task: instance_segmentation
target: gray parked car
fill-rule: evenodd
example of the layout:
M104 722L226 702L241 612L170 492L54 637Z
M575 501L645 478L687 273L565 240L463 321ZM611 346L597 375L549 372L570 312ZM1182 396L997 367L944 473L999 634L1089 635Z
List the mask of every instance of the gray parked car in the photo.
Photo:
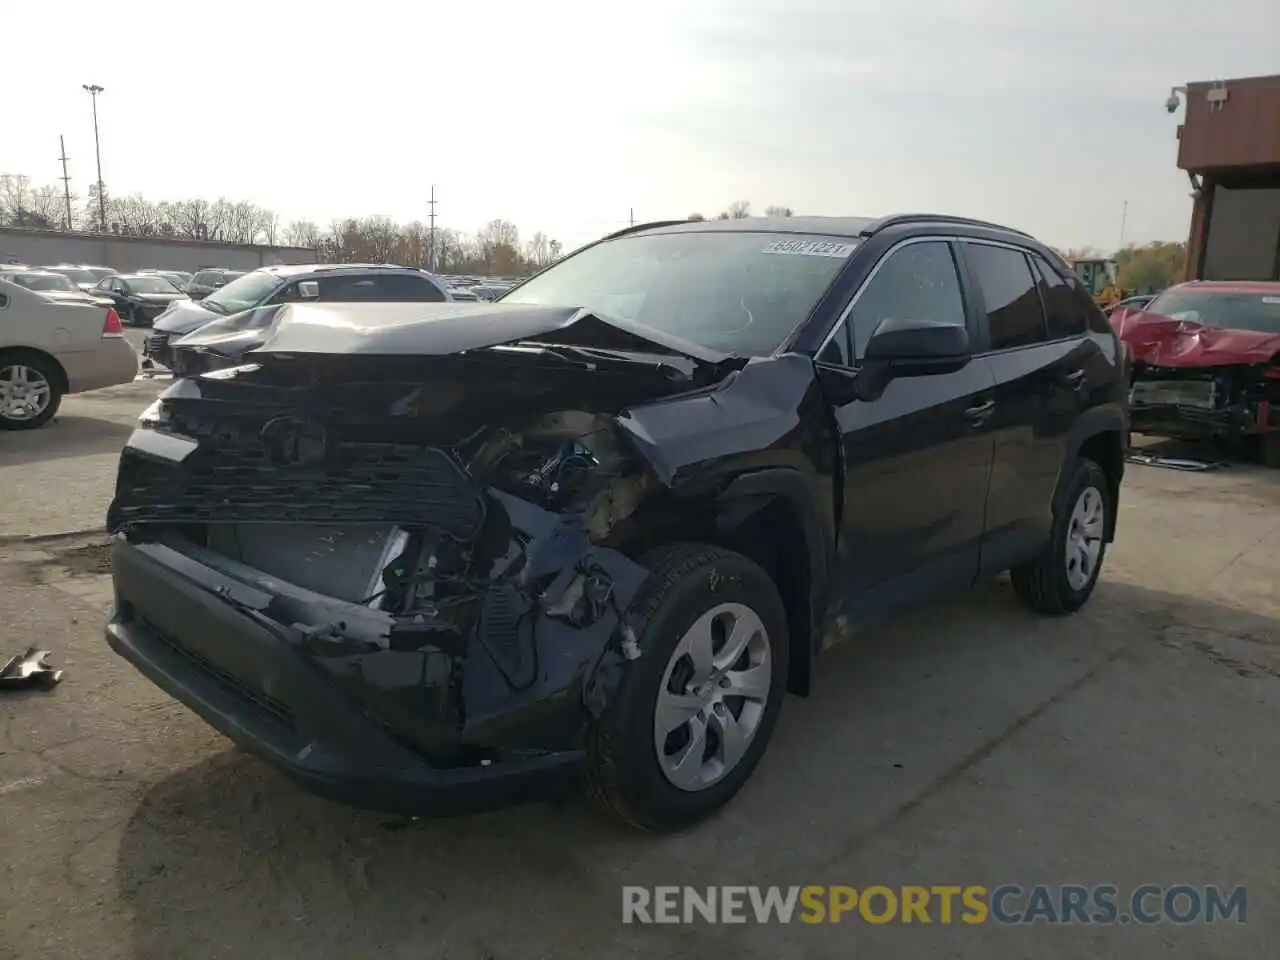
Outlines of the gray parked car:
M303 301L334 302L394 302L451 301L452 297L443 282L433 275L414 268L364 264L308 264L265 267L246 274L199 301L184 299L176 301L154 320L152 331L144 341L143 361L172 367L173 357L170 342L198 329L207 323L258 308Z

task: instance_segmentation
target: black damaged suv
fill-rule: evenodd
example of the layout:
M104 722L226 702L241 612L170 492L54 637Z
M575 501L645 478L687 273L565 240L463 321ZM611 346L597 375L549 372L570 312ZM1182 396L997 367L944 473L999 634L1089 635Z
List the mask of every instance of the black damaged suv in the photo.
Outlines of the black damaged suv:
M812 218L656 223L622 231L578 251L490 304L405 303L291 304L208 326L176 347L201 357L200 374L177 380L144 416L123 452L110 517L116 604L106 635L113 649L218 729L318 793L361 806L423 815L474 810L552 793L581 778L614 814L648 829L669 829L705 816L732 798L762 758L786 692L805 694L816 679L824 637L947 589L1010 570L1015 594L1040 614L1069 614L1089 599L1115 528L1126 432L1124 355L1110 326L1057 254L1025 234L986 223L914 214L877 220Z

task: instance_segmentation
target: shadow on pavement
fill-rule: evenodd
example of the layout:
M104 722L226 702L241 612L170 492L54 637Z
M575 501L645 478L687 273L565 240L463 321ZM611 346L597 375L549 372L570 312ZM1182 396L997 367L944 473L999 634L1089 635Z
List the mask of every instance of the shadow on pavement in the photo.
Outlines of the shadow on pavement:
M407 822L344 808L310 797L247 754L232 749L159 782L145 794L124 830L116 862L116 884L133 917L135 954L142 958L185 956L325 957L702 956L733 935L738 956L778 955L742 945L761 928L623 927L619 920L621 884L872 882L852 879L878 837L913 829L911 818L925 804L962 834L984 811L942 798L948 791L983 783L975 771L1049 711L1065 708L1100 676L1127 664L1126 682L1152 686L1151 699L1165 705L1198 689L1207 717L1226 709L1224 689L1241 694L1273 681L1262 661L1280 653L1280 622L1174 594L1104 581L1091 605L1074 617L1040 620L1018 607L1006 582L995 582L858 635L825 654L819 688L809 700L789 698L769 753L747 789L718 818L675 837L646 836L615 827L578 800L444 821ZM1168 759L1166 780L1115 782L1114 793L1134 796L1157 820L1182 824L1184 844L1213 829L1181 778L1207 782L1242 762L1228 753L1193 772ZM1163 834L1092 805L1109 802L1111 787L1067 806L1065 831L1075 818L1082 837L1099 836L1099 820L1122 835L1131 855L1153 863L1170 851ZM918 938L901 941L938 947L938 956L1024 956L1032 941L1005 937L1006 951L989 941ZM1069 745L1054 737L1017 756L1048 784L1089 743ZM1173 723L1143 746L1156 758L1176 758L1185 728ZM1041 800L1004 786L996 810L1034 810ZM1077 848L1105 875L1110 856L1081 841ZM968 867L961 862L929 864L930 876L959 876ZM1275 774L1257 767L1258 791L1265 803ZM1165 719L1124 715L1119 721L1136 730ZM1007 857L1045 856L1014 840ZM845 880L812 880L835 866ZM1032 865L1051 877L1057 859ZM1218 865L1196 863L1197 876Z
M132 429L132 425L93 417L59 415L42 427L27 431L0 431L0 467L16 466L26 463L89 455L119 452Z

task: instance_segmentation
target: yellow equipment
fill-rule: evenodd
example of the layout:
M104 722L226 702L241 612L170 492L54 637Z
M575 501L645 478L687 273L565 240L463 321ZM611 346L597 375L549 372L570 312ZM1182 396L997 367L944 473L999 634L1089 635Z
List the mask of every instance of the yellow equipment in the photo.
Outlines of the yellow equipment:
M1117 265L1114 259L1097 258L1099 259L1075 259L1070 262L1076 275L1100 307L1107 308L1125 298L1125 293L1117 283Z

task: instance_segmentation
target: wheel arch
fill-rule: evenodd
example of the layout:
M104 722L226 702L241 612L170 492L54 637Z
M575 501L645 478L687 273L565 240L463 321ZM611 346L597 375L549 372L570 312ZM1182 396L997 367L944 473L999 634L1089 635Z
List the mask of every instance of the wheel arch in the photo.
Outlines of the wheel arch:
M19 359L37 360L50 366L58 379L57 387L64 396L69 391L69 380L67 372L61 362L52 354L39 348L27 346L6 346L0 348L0 362L10 358Z
M787 614L790 650L787 688L790 693L805 696L811 690L813 667L820 644L815 640L825 607L829 560L832 548L829 523L823 525L810 480L792 468L766 468L737 476L719 493L714 502L713 542L747 556L762 567L777 586Z
M1062 507L1060 498L1072 464L1081 456L1097 462L1107 477L1110 506L1106 518L1106 540L1112 542L1115 536L1121 484L1125 465L1127 426L1126 419L1122 412L1108 408L1095 408L1082 417L1068 444L1056 489L1054 507L1055 515Z

